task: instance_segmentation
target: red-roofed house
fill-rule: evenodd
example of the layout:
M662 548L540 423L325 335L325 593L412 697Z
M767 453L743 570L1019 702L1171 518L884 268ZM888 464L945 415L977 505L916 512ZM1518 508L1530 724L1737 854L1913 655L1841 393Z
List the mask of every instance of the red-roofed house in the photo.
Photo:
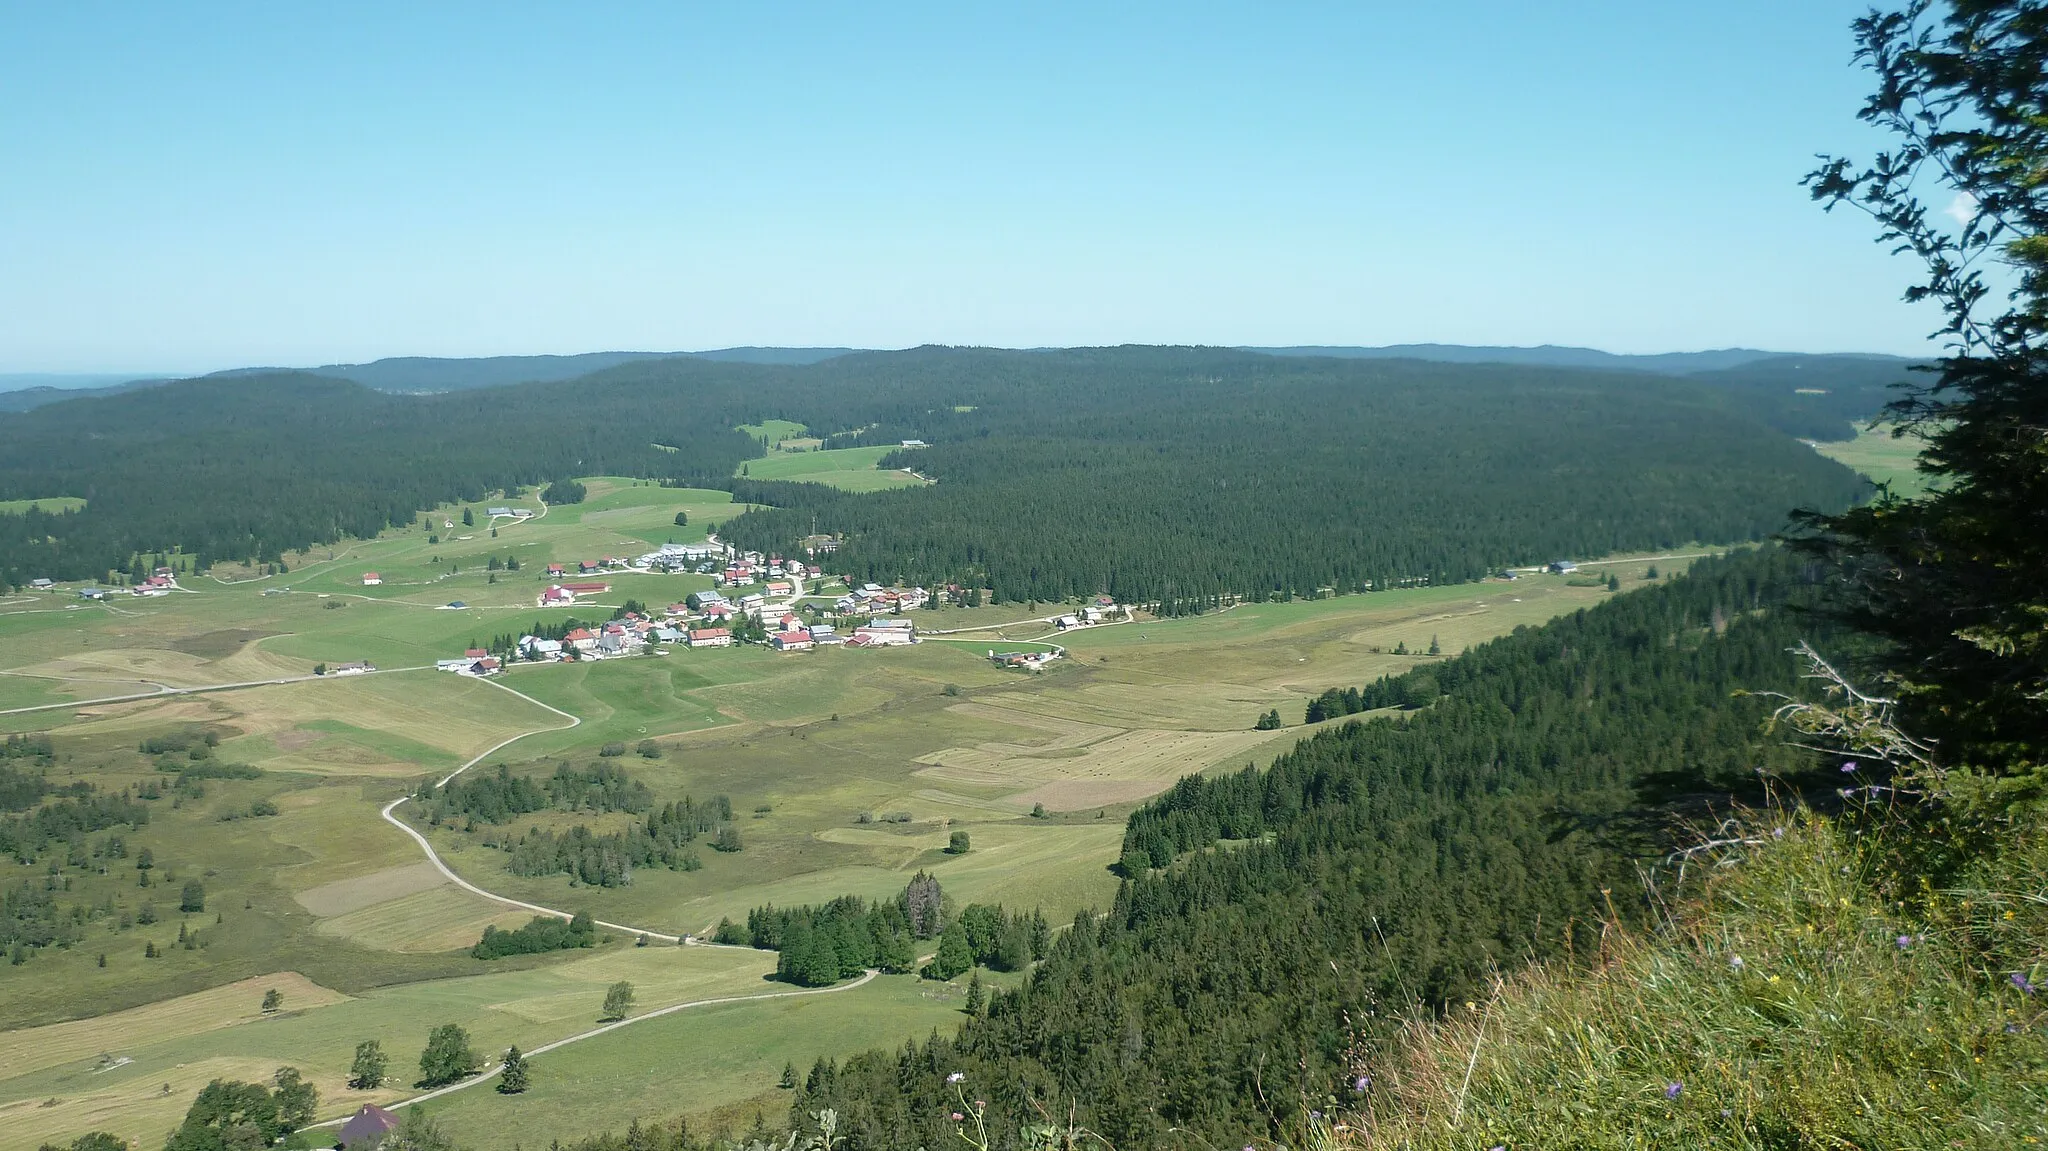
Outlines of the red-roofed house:
M564 638L564 644L579 651L588 651L596 647L596 637L590 630L583 628L577 628L567 634Z
M381 584L381 577L379 573L373 572L366 572L361 576L361 581L364 586L375 586Z
M773 646L780 651L800 651L809 650L815 645L809 631L787 631L776 634L773 638Z
M732 638L729 630L721 627L694 629L688 633L688 647L727 647L732 645Z
M573 582L560 585L566 590L577 595L592 594L600 594L610 591L611 587L610 583L594 582Z
M574 604L575 594L562 586L557 585L548 587L542 594L539 602L541 607L566 606Z
M564 565L557 563L547 564L546 573L549 577L559 577L565 573Z

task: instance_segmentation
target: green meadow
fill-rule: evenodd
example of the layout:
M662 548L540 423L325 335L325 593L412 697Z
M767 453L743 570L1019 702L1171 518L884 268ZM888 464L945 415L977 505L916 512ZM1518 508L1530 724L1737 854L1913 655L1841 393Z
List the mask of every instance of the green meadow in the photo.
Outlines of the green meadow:
M0 885L50 884L58 901L96 907L79 942L0 968L0 1026L27 1063L0 1062L0 1151L95 1127L151 1138L172 1124L204 1080L300 1065L339 1109L356 1097L338 1087L355 1040L382 1036L401 1070L443 1015L471 1026L480 1045L535 1044L581 1029L617 964L650 1008L715 988L764 988L772 956L705 948L636 948L623 938L591 952L478 961L465 951L487 925L514 926L527 916L447 883L378 808L474 758L533 774L597 762L602 744L653 742L660 756L610 759L665 800L729 796L743 850L701 852L697 871L642 868L621 888L578 886L564 876L515 876L485 836L586 822L602 833L629 817L541 811L503 826L421 828L451 868L490 892L666 932L703 932L758 905L893 897L918 869L932 872L955 901L1041 907L1056 923L1113 898L1124 814L1183 774L1262 762L1294 742L1308 696L1414 667L1434 640L1445 654L1611 595L1555 576L1239 607L1210 615L1057 631L1039 619L1055 606L922 610L919 627L952 633L913 647L781 654L750 647L519 668L492 684L432 671L433 661L541 618L604 618L630 598L659 607L709 583L708 576L611 573L612 591L568 611L535 607L547 564L638 553L667 540L698 540L738 510L727 495L597 476L585 501L519 522L485 517L487 504L539 507L528 492L446 508L378 537L287 558L285 572L219 570L166 597L85 603L64 589L0 600L0 710L0 730L50 732L58 752L50 781L160 793L117 858L97 832L57 868L0 861ZM830 996L691 1009L537 1059L535 1093L512 1101L480 1089L439 1103L479 1148L613 1125L625 1115L701 1114L744 1127L753 1109L780 1110L773 1079L783 1063L900 1042L957 1018L953 990L899 976ZM139 744L172 732L213 733L215 760L261 768L260 779L205 780L181 789ZM872 471L880 449L772 454L793 479ZM996 669L986 651L1058 643L1068 655L1035 674ZM1683 568L1686 558L1627 557L1587 570L1618 573L1625 587ZM288 981L286 1018L251 1018L249 981ZM376 675L310 678L314 666L373 661ZM206 890L204 911L177 912L182 884L196 877ZM106 695L254 684L108 704ZM58 1042L49 1027L83 1028L100 1039ZM1271 708L1290 726L1262 733L1251 725ZM945 852L955 831L971 836L967 854ZM134 853L155 854L147 888Z
M924 482L905 471L877 469L878 460L898 449L887 445L825 450L775 452L764 458L745 462L742 473L752 479L797 481L819 483L849 491L862 492L917 485Z
M1926 490L1928 478L1916 468L1917 458L1925 442L1917 435L1894 436L1892 426L1880 425L1875 427L1859 426L1855 437L1848 441L1815 444L1816 450L1878 483L1889 483L1896 495L1912 495Z
M0 515L25 513L33 508L48 513L58 513L82 510L87 504L87 500L79 497L58 496L30 499L0 501Z

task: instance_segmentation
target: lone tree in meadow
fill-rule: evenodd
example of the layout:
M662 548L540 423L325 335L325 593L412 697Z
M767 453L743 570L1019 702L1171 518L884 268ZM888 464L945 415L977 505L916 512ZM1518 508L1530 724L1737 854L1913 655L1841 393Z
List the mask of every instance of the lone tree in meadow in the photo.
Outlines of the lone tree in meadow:
M205 890L202 882L196 879L186 881L181 890L180 911L190 913L202 912L205 907Z
M428 1088L442 1086L467 1077L477 1070L480 1059L471 1047L466 1031L457 1024L448 1023L436 1027L431 1031L419 1062L421 1077L417 1085Z
M948 854L959 855L968 853L971 849L971 841L969 833L965 831L955 831L950 834L947 848L945 849Z
M284 998L280 990L273 988L266 991L261 1002L261 1011L266 1014L278 1012L283 1006Z
M600 1021L609 1022L624 1019L633 1007L635 996L633 985L627 981L619 981L610 986L604 998Z
M347 1084L353 1090L374 1090L381 1085L387 1075L388 1061L377 1039L364 1040L357 1045Z
M529 1074L527 1062L516 1045L509 1048L505 1056L496 1090L502 1094L517 1094L525 1092L529 1086Z

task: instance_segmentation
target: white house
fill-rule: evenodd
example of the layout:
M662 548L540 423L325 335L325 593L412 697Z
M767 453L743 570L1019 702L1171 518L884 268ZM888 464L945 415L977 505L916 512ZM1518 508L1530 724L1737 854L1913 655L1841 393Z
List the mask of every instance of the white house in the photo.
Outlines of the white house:
M361 578L361 583L365 586L376 586L382 584L381 575L376 572L364 572Z

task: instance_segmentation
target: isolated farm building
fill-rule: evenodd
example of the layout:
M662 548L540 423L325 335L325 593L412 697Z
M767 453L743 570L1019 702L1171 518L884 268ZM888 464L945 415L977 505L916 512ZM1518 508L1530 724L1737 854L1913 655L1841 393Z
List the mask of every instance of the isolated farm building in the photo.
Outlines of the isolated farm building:
M374 665L361 661L340 664L332 668L328 674L332 675L350 675L365 674L376 670Z
M445 610L458 610L467 609L466 601L457 600L451 601L445 606Z
M493 517L499 517L510 516L513 510L507 506L487 507L487 515Z
M575 598L574 593L559 585L555 585L545 589L539 598L539 605L543 607L560 606L567 606L573 604Z
M380 585L382 581L380 573L374 572L364 572L360 580L364 586L373 586Z
M694 629L688 633L687 642L689 647L729 647L732 643L732 637L729 629L721 627Z
M1577 570L1579 564L1568 560L1555 560L1548 565L1548 570L1557 574L1568 574Z
M1055 626L1060 629L1065 629L1079 626L1081 622L1079 618L1073 615L1064 615L1058 617L1054 620Z
M583 574L588 574L596 572L600 567L596 561L583 560L578 562L578 571Z
M922 448L928 446L925 441L918 439L907 439L900 441L900 448Z
M916 642L914 633L908 629L862 626L855 630L853 642L859 642L860 646L887 646L908 645Z
M557 563L551 563L546 566L546 573L550 578L559 577L565 574L565 570L564 565Z
M79 588L78 594L80 598L90 600L104 600L108 593L103 589L96 587Z
M375 1151L400 1124L399 1118L387 1110L372 1104L365 1104L358 1112L343 1124L338 1134L336 1146L344 1151Z
M470 662L464 674L480 677L484 677L499 674L502 669L501 663L497 658L487 656Z
M809 650L815 645L808 630L778 632L773 638L773 646L780 651L798 651Z

